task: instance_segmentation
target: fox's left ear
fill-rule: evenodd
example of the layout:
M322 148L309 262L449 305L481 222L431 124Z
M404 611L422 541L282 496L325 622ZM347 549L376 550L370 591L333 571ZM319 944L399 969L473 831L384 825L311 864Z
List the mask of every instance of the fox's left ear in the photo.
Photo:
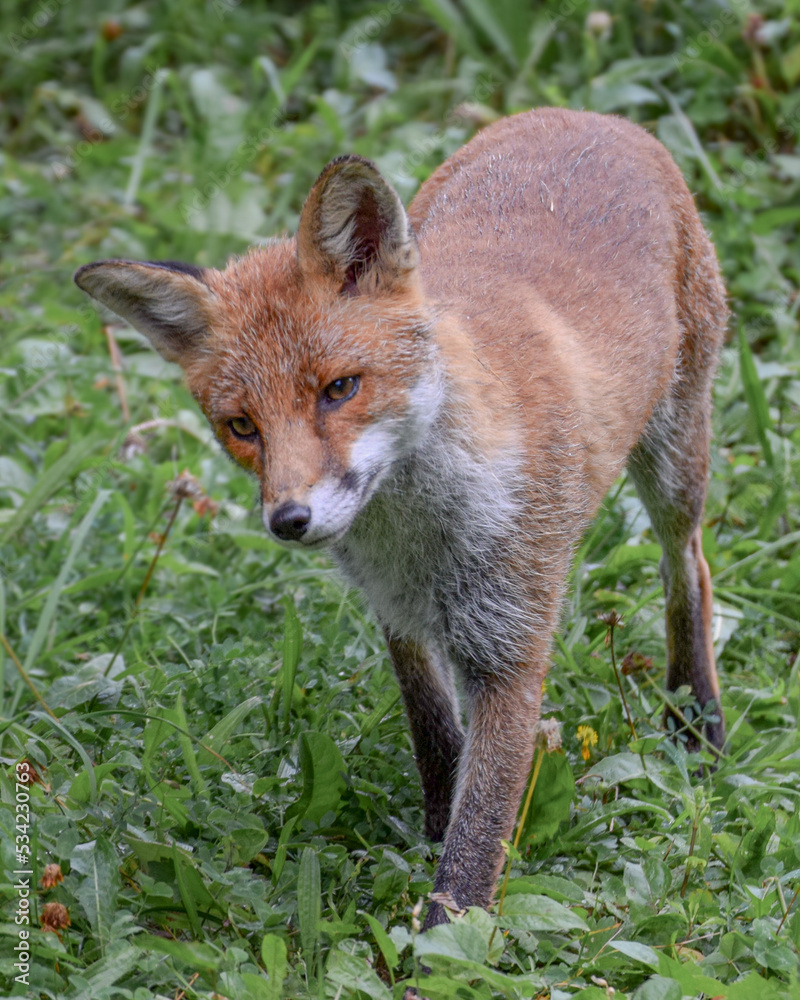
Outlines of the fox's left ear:
M119 260L108 260L82 266L75 274L74 280L81 289L102 303L148 337L156 349L168 360L177 362L185 367L198 350L208 333L214 308L215 296L203 280L203 269L173 261L157 262L142 262Z
M370 161L354 154L337 158L327 165L312 189L303 209L297 236L299 266L304 274L324 276L340 285L341 291L350 294L367 294L381 288L395 288L409 280L419 261L416 239L400 198Z

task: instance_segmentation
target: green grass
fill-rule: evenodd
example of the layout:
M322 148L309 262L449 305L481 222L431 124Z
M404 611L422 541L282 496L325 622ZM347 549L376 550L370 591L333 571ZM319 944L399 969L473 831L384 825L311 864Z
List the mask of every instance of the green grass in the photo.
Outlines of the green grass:
M19 5L3 0L0 31L0 237L0 759L0 994L68 998L398 998L421 960L435 972L423 988L429 998L610 996L668 1000L705 995L741 1000L800 997L800 818L800 519L800 332L798 328L800 257L800 4L763 2L752 17L744 4L612 1L600 10L580 1L539 6L473 0L299 5L112 3L103 14L80 0ZM431 888L436 850L422 836L421 796L400 699L374 622L321 558L280 550L260 529L253 484L222 456L178 376L131 329L113 329L124 363L116 372L98 314L70 282L76 266L102 257L169 258L216 266L254 240L293 230L306 193L326 161L347 150L374 158L407 201L433 168L491 118L541 103L623 113L646 125L671 149L693 190L718 250L736 316L717 383L714 446L704 545L715 578L717 645L729 739L718 770L702 778L661 729L664 646L657 546L629 485L615 489L580 552L546 693L545 714L562 723L563 749L545 755L501 915L478 913L419 938L413 910ZM30 791L32 869L30 985L16 982L15 764L28 760L42 779ZM625 620L614 636L615 657L653 661L651 669L622 677L639 740L632 744L599 616L614 607ZM215 517L177 499L169 484L187 468L218 507ZM66 905L71 923L57 934L39 929L44 907ZM39 882L48 863L59 864L64 881L45 889ZM599 734L584 761L579 724Z

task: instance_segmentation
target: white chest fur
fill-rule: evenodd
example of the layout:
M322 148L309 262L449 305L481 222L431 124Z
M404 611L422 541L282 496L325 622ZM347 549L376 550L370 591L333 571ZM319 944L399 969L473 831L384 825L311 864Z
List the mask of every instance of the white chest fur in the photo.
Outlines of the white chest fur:
M432 428L422 445L393 469L346 536L333 548L333 554L348 579L361 588L382 624L396 635L435 646L468 676L482 675L490 664L492 671L513 668L536 621L526 598L524 581L515 576L513 555L522 540L524 507L517 460L511 457L495 464L475 459L439 428Z

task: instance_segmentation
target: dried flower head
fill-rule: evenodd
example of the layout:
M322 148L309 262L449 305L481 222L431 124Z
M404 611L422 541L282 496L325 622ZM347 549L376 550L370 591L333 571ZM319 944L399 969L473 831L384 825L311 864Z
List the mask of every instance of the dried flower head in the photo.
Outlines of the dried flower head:
M63 929L70 926L71 922L67 907L60 903L54 902L48 902L43 908L41 914L41 922L44 931L58 934Z
M106 42L110 42L115 40L121 35L123 30L120 22L114 18L109 18L103 22L101 29L102 36Z
M769 39L764 16L759 13L750 13L742 33L742 38L752 46L765 47L769 46Z
M49 889L54 887L59 883L63 882L63 875L59 864L55 863L51 863L46 866L43 872L40 882L43 889Z
M201 498L194 500L192 506L196 513L201 517L207 514L212 518L215 517L218 511L218 503L214 501L205 494Z
M17 766L18 773L22 772L25 776L22 780L30 784L42 784L46 789L50 786L46 786L44 781L38 772L32 761L28 758L23 758Z
M189 472L189 470L184 470L173 480L167 483L167 490L175 499L193 499L205 497L205 492L198 479Z
M593 10L587 15L585 23L585 29L588 35L592 35L604 41L610 38L612 26L612 17L607 11L601 10Z
M621 672L625 675L629 675L648 671L653 669L653 663L652 658L645 656L637 651L631 650L623 659L621 665Z
M147 441L143 436L132 429L126 436L120 448L120 457L122 461L127 462L139 455L147 453Z
M611 609L610 611L598 615L598 619L609 628L624 628L624 622L622 618L616 610L617 609Z
M541 746L549 753L554 752L560 749L562 745L561 724L557 719L552 718L540 720L537 725L535 738L537 746Z

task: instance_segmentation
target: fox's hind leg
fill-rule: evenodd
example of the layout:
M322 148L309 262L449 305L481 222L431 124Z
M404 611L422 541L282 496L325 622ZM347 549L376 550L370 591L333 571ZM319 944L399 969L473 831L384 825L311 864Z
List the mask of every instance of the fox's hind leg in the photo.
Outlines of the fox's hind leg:
M701 525L708 478L712 383L729 313L715 253L688 198L679 212L681 252L676 259L676 320L679 349L672 384L657 406L627 464L663 549L661 572L666 597L667 687L671 692L688 683L703 709L713 703L718 721L706 723L704 736L718 749L724 741L724 727L719 700L720 695L712 639L712 593L710 573L701 547ZM689 734L689 746L694 749L699 741Z
M710 572L701 547L701 526L708 470L710 423L709 410L710 378L705 385L695 386L695 398L686 398L686 385L662 401L629 459L628 468L650 516L653 528L664 550L660 566L666 601L667 690L674 691L684 684L691 687L701 707L715 703L718 721L706 723L704 736L718 749L723 745L724 731L712 635L712 592ZM697 749L698 741L689 734L690 749Z
M387 631L386 636L390 655L398 680L409 720L425 802L425 832L432 840L442 840L449 820L458 764L464 740L464 735L451 676L444 664L437 663L429 652L413 642L396 638Z

